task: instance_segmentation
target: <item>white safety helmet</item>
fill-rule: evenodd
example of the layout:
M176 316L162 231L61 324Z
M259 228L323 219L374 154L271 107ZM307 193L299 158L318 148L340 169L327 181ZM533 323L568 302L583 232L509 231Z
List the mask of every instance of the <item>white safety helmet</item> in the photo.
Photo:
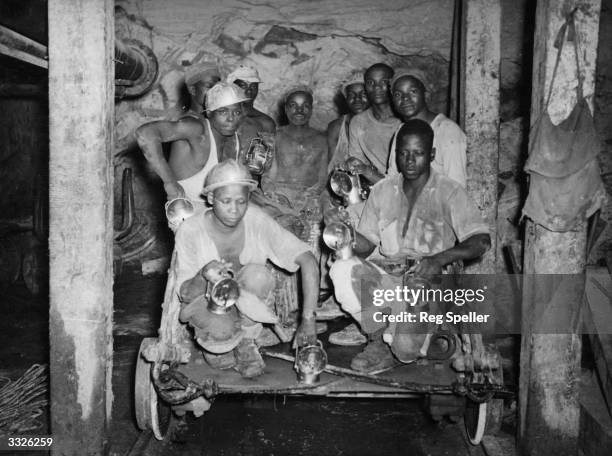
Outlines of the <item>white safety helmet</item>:
M214 111L218 109L238 103L249 101L249 98L245 96L244 91L236 85L225 82L219 82L209 89L206 95L206 110L210 112Z
M365 81L364 72L359 70L353 70L350 74L346 79L342 81L341 86L342 92L346 97L348 87L354 84L358 84L365 85Z
M228 159L214 166L209 172L206 177L202 194L203 196L207 196L216 189L227 185L236 184L241 184L247 186L249 190L253 190L257 187L257 183L252 177L247 168L233 159Z
M239 65L236 69L229 74L226 79L227 82L232 83L236 80L240 80L245 81L251 83L262 83L258 73L256 69L249 66L243 65Z

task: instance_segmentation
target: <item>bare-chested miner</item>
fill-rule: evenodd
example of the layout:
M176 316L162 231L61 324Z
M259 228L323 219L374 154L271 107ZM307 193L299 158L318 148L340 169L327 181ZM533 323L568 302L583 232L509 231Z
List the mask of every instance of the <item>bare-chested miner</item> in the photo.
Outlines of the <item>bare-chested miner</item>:
M209 170L216 164L228 158L236 158L240 149L240 143L236 132L244 117L242 103L247 100L241 89L232 84L219 82L208 91L206 98L207 119L187 116L177 121L158 121L147 123L136 130L136 139L146 158L163 182L168 200L180 197L186 197L191 200L205 204L200 195L204 180ZM168 162L165 160L162 149L162 142L173 142Z
M326 184L327 174L327 139L325 133L308 126L312 114L313 98L312 92L307 86L300 86L292 89L286 93L284 108L290 125L281 127L277 130L276 139L276 153L271 167L268 173L263 176L262 183L262 190L273 199L287 199L295 211L320 210L320 194Z

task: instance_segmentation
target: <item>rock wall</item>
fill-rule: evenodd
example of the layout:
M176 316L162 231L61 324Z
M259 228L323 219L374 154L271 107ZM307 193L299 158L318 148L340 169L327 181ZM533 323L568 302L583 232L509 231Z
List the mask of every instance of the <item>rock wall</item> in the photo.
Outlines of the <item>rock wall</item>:
M402 1L388 0L375 4L365 0L305 1L298 0L230 1L214 0L203 3L197 0L162 1L118 0L117 5L117 36L139 39L152 48L160 61L160 76L153 92L134 102L121 102L118 107L117 147L121 151L129 142L129 132L143 119L176 113L186 101L182 84L184 67L202 61L215 61L225 74L242 62L257 68L262 78L257 106L276 119L280 119L279 102L287 89L297 83L305 83L314 87L315 101L312 125L323 130L329 121L337 116L338 107L334 101L340 81L356 68L364 68L380 60L394 66L409 65L428 70L435 85L433 104L438 109L445 110L453 8L453 0Z

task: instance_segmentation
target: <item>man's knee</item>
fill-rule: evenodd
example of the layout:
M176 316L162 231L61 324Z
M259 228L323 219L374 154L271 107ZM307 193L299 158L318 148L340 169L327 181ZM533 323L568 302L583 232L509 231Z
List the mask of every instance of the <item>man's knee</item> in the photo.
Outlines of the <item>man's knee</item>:
M391 347L392 351L397 358L401 361L406 362L412 361L418 358L425 356L427 354L421 351L427 338L427 334L417 334L397 333L394 335Z

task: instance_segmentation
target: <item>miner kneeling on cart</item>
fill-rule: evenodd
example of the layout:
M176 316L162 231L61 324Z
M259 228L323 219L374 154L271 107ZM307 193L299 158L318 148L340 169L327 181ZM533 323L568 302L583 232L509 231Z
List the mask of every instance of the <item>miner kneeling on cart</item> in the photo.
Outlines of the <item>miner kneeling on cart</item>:
M433 146L433 131L427 122L415 119L403 123L396 136L396 160L399 173L391 174L373 186L353 235L353 251L358 256L342 255L342 249L336 250L336 259L330 271L336 297L342 308L356 320L369 338L365 349L352 360L351 367L356 370L370 372L386 368L394 364L394 356L403 362L411 362L426 354L424 347L435 325L417 333L409 330L407 325L392 325L374 317L384 309L372 301L372 290L392 290L401 285L415 286L442 273L455 272L462 261L479 257L491 246L488 229L477 208L461 185L430 168L436 152ZM326 213L327 234L335 226L339 230L346 221L341 212ZM388 308L394 313L410 310L408 302L388 302Z
M315 307L319 290L319 273L317 261L307 245L281 226L259 208L249 204L250 192L258 186L247 169L232 158L214 166L207 175L202 192L211 208L184 221L175 235L175 271L181 303L180 320L193 328L196 341L203 348L206 361L214 368L237 370L243 377L253 377L263 374L265 365L255 341L263 329L262 323L274 323L278 320L271 309L276 284L274 275L266 265L268 261L289 272L301 271L302 303L301 321L294 338L296 345L316 343Z

